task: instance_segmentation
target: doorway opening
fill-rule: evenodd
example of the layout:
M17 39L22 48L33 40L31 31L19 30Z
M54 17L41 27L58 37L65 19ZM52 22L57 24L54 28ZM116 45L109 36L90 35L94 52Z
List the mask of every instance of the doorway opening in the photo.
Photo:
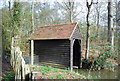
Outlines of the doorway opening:
M75 39L73 46L73 66L79 68L80 68L81 58L81 40Z

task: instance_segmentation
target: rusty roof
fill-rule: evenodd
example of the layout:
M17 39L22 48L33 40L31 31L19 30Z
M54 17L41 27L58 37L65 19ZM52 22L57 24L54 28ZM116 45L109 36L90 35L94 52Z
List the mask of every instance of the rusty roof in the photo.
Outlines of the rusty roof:
M31 40L39 40L54 39L69 39L71 36L76 27L77 23L75 22L76 23L72 23L62 24L52 25L46 26L38 27L35 31L30 37Z

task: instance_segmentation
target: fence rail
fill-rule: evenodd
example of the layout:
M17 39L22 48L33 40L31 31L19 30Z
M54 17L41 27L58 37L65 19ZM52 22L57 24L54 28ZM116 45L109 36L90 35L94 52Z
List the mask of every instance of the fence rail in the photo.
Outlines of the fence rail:
M11 51L11 61L10 59L11 66L12 66L15 73L15 80L17 81L18 79L22 79L20 80L25 79L25 76L30 73L30 70L29 65L25 64L25 61L23 57L22 58L22 53L20 49L21 48L17 46L18 41L17 38L12 38Z

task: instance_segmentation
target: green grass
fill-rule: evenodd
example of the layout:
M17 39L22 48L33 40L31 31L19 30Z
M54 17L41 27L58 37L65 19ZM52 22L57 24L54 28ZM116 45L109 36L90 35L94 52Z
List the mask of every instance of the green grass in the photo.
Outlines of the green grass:
M85 77L81 74L74 72L75 71L72 72L69 70L60 69L51 67L52 66L32 66L31 69L31 71L37 71L41 72L44 77L45 75L45 78L50 79L85 79Z

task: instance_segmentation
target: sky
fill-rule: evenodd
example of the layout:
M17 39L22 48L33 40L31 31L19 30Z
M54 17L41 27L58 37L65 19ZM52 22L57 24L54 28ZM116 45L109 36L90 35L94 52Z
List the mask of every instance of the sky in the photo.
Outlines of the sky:
M0 10L3 6L3 2L4 1L0 0Z
M25 2L29 2L33 1L38 2L57 2L55 1L60 2L66 2L71 1L78 2L87 1L85 0L20 0L18 1ZM103 2L112 1L110 0L98 0L98 1ZM12 1L13 2L15 0L3 0L5 1ZM120 1L120 0L111 0L114 1ZM97 0L93 0L96 2ZM90 1L92 0L87 0ZM0 0L1 2L2 0Z
M78 12L82 11L84 13L80 13L78 19L79 17L80 21L85 21L86 19L87 8L86 7L86 0L73 0L71 1L78 2L81 4L77 10ZM41 3L48 2L67 2L69 0L20 0L20 2L33 2L31 1L39 2L43 2ZM5 2L8 3L8 1L14 2L13 1L15 0L0 0L0 10L2 8ZM109 0L98 0L100 2L107 2ZM112 0L115 1L120 1L120 0ZM90 2L92 0L87 0ZM98 1L96 0L94 0L94 2ZM105 6L105 8L106 8L106 7ZM94 13L94 12L93 11L93 13Z
M82 3L80 2L84 3L86 0L18 0L21 2L33 2L31 1L38 2L43 2L41 3L48 2L66 2L71 1L78 2ZM13 2L15 0L0 0L0 10L3 6L4 2L8 2L9 1ZM110 0L98 0L100 2L105 2L110 1ZM112 0L113 1L120 1L120 0ZM97 0L93 0L95 3ZM88 0L90 2L92 0Z

